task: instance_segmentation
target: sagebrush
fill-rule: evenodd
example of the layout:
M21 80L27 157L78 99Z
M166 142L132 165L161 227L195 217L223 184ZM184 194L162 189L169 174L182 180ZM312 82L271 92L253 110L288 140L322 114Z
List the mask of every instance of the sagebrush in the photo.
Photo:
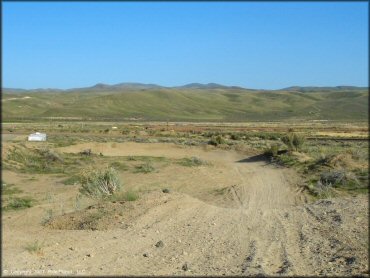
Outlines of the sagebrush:
M121 189L122 185L120 180L118 174L115 169L111 167L106 167L108 168L100 169L86 170L81 173L80 184L81 182L80 193L90 197L99 199L107 197L113 195L117 191Z
M289 133L287 134L280 139L284 142L283 143L287 145L288 149L292 151L293 150L298 151L301 149L305 142L305 136L300 134L294 133Z

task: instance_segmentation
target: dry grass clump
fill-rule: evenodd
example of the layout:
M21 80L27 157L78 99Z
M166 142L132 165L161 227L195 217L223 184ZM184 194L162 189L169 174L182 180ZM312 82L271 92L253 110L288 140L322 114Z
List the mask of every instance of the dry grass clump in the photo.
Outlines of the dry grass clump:
M152 163L150 162L146 162L146 163L136 166L136 170L133 172L138 173L146 173L144 174L150 173L155 171L155 169Z
M349 153L342 153L344 154L339 154L329 157L328 161L328 165L329 165L332 167L340 167L350 169L356 168L356 164L357 164Z
M345 153L335 154L322 154L320 158L318 159L316 163L318 164L327 166L331 168L340 168L351 169L361 168L362 164L358 161L349 153L347 152L343 152Z
M44 245L37 240L36 241L29 243L24 247L25 249L26 250L31 253L35 253L40 254L42 249Z
M115 169L111 167L109 167L102 169L89 169L82 171L80 178L81 187L79 191L80 193L85 195L96 199L100 199L108 197L112 195L121 188L121 183L119 179L118 175Z
M197 157L192 157L188 158L184 158L182 159L177 163L183 166L190 167L194 167L203 165L207 165L209 164L205 161Z

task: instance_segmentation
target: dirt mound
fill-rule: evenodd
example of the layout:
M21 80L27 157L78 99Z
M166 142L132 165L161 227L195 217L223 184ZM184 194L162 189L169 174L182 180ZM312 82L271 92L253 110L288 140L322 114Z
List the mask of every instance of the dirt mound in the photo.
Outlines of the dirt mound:
M52 218L45 226L52 229L65 230L106 230L119 228L123 229L133 224L138 217L145 214L149 210L177 197L178 198L180 194L166 194L162 192L150 192L145 194L141 195L139 199L133 202L127 201L110 201L102 202L98 204L89 206L85 209L62 215Z

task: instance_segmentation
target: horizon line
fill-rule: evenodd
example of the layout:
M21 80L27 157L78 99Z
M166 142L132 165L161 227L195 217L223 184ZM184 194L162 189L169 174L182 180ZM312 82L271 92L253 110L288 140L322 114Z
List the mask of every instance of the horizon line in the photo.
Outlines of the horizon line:
M130 82L123 82L112 84L98 82L93 85L89 86L81 87L71 87L63 89L54 87L55 88L47 87L30 88L8 87L1 87L1 90L22 90L26 91L45 90L56 90L63 91L74 90L87 89L102 86L112 87L120 85L125 86L123 85L152 86L156 86L161 87L165 89L170 89L181 88L192 85L195 86L216 86L234 88L238 88L248 90L282 90L296 87L301 88L331 88L350 87L365 88L369 88L369 86L347 85L336 85L332 86L326 85L321 86L317 85L293 85L281 88L270 89L260 88L252 88L236 85L225 85L220 83L212 82L207 83L193 82L180 85L169 86L161 85L154 83Z

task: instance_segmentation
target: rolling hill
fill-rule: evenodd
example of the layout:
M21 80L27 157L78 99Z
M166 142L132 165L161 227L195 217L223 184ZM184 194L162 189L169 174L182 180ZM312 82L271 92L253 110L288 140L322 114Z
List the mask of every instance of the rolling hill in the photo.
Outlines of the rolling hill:
M286 120L368 120L368 88L347 86L329 87L291 87L279 90L255 90L232 86L225 86L213 83L205 84L194 83L179 87L165 87L153 84L127 83L121 83L116 85L98 84L92 87L63 90L51 89L22 90L18 89L3 89L2 96L2 113L3 121L11 121L55 117L80 118L98 120L123 120L129 118L135 118L143 120L164 121L263 121Z

